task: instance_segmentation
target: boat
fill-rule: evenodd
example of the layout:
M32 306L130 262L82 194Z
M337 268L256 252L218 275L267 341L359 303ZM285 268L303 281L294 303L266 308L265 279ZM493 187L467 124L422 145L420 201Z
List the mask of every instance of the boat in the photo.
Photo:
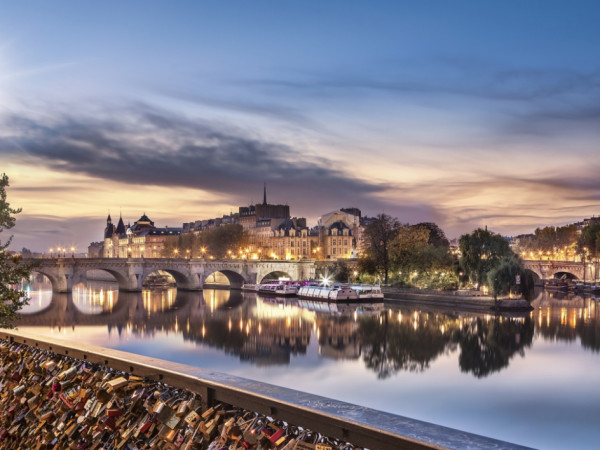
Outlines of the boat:
M552 278L546 281L545 286L545 290L556 291L568 291L571 286L570 280L563 278L560 279Z
M299 286L299 282L290 281L286 280L280 281L272 281L260 284L257 291L261 294L281 296L293 296L297 294Z
M147 276L143 283L143 287L158 288L174 287L176 284L169 275L159 274L152 274Z
M259 286L261 285L257 284L244 283L241 288L242 291L258 292L259 288Z
M297 295L301 298L315 299L323 301L356 301L359 299L357 291L353 289L350 285L340 285L322 286L309 285L305 286L301 286L298 290Z

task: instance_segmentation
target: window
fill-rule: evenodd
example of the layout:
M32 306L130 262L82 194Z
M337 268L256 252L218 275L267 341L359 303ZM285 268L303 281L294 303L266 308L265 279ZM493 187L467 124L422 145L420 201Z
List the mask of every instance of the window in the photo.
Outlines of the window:
M306 247L307 245L306 241L303 241L303 247Z
M333 239L332 244L333 245L335 245L333 246L337 245L337 240L335 239Z
M336 248L333 248L333 253L335 256L336 252Z
M344 241L344 245L343 243L344 246L348 246L348 241L346 238Z

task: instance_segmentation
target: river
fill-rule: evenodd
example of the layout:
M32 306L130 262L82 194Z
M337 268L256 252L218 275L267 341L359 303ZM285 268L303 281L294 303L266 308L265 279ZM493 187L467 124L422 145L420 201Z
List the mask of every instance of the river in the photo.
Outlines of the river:
M177 292L176 288L146 290L141 293L119 293L114 283L97 281L75 286L72 294L53 294L46 282L30 287L30 303L23 311L18 327L22 331L107 347L206 368L321 395L536 448L598 448L600 409L600 313L597 299L558 298L540 291L531 304L536 308L528 315L508 317L411 307L398 302L369 306L344 305L334 306L295 299L275 299L224 289L206 289L202 292Z

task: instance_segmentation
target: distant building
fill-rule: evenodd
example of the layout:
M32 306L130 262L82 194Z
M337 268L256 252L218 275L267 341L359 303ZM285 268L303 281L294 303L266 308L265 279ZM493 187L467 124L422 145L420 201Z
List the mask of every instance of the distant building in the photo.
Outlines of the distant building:
M362 217L360 209L352 207L339 209L323 215L319 218L317 226L313 228L308 227L305 218L291 218L289 205L267 203L267 193L265 184L262 203L239 207L238 212L216 218L183 223L182 233L197 233L227 224L240 224L248 238L248 246L245 250L248 257L260 258L293 259L338 259L357 258L362 244L362 233L364 226L370 219Z
M110 213L107 218L107 225L104 232L104 241L102 245L101 254L106 258L125 258L129 257L140 258L140 257L151 258L161 257L165 242L168 237L181 235L182 228L171 228L167 226L163 228L157 228L145 213L132 225L125 226L121 216L117 226L113 226Z
M87 257L90 258L99 258L103 256L103 242L92 242L88 247L87 253Z

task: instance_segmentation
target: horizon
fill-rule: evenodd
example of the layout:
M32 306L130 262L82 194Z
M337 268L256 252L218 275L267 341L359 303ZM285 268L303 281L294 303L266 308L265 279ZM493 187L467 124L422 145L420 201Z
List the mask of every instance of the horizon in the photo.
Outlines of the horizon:
M526 3L511 1L493 4L470 1L432 3L379 1L367 5L360 2L294 3L253 2L153 4L142 2L87 4L61 1L5 5L0 20L0 170L9 176L8 200L12 207L24 209L7 235L15 235L10 248L42 251L60 245L81 251L102 238L108 211L124 211L131 221L145 213L159 226L179 226L183 223L217 217L262 200L262 186L266 181L269 203L290 205L291 216L304 217L312 225L321 214L346 207L358 207L366 217L386 213L404 223L435 222L452 240L481 226L507 237L533 233L537 227L568 225L600 214L598 139L600 132L599 4L593 1Z

